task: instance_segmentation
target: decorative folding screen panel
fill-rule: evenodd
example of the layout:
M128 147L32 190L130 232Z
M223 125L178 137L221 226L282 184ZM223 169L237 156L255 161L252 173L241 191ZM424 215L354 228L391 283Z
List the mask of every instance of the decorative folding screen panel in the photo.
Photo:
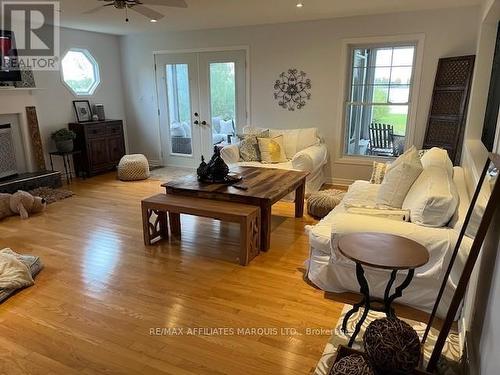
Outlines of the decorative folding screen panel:
M475 58L475 55L446 58L439 59L428 122L423 148L440 147L447 150L452 161L457 165L460 161L467 110Z

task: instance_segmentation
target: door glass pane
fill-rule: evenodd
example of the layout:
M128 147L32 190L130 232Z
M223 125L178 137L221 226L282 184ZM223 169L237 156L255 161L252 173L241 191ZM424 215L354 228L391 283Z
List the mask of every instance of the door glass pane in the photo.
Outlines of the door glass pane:
M218 144L224 142L230 142L235 133L236 125L236 89L235 66L235 62L224 62L220 63L210 63L210 100L212 132L212 138L213 144Z
M167 72L167 89L168 107L170 131L171 143L171 152L175 154L192 155L192 138L191 115L191 109L189 83L189 72L187 64L168 64L166 68Z

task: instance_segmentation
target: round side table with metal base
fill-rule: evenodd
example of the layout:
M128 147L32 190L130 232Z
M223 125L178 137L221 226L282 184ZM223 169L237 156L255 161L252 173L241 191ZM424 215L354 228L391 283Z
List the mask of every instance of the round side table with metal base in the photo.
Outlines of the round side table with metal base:
M342 326L343 333L347 332L347 324L352 315L358 312L360 308L364 308L363 314L357 324L348 344L351 348L368 314L369 310L383 312L389 317L396 317L392 304L395 299L401 297L405 289L409 286L414 275L415 269L424 265L429 261L429 254L426 248L413 240L399 236L381 233L352 233L344 236L340 239L338 247L341 254L355 262L357 279L360 286L360 291L363 296L362 300L353 307L345 316ZM363 266L388 270L392 270L384 295L383 300L371 297L368 283ZM409 271L404 281L396 287L393 294L390 294L399 271Z

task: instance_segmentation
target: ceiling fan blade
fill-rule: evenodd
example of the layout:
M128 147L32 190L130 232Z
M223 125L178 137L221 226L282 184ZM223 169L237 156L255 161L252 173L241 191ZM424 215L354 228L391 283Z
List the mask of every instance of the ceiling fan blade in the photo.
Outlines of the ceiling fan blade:
M92 14L97 12L106 7L114 5L114 4L111 3L111 4L102 5L91 9L83 12L82 14Z
M139 13L150 19L159 20L165 17L164 16L164 15L154 10L149 8L142 5L135 5L129 8L130 9Z
M146 5L163 6L172 7L187 8L188 6L185 0L140 0L140 2Z
M89 10L83 12L83 14L90 14L95 13L101 10L105 6L99 6L94 8L93 8Z

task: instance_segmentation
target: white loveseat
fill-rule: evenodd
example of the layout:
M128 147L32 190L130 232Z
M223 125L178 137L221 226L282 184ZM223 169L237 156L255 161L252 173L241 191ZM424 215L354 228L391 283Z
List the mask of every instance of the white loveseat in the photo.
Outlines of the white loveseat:
M310 281L323 290L330 292L359 292L360 287L356 278L355 264L340 253L337 246L339 238L344 234L356 232L378 232L404 236L424 245L430 253L430 260L425 266L417 269L413 281L397 301L430 313L435 302L440 285L454 248L470 202L466 186L463 169L459 167L452 167L450 161L450 168L452 175L452 182L455 186L459 201L458 206L447 226L433 227L421 225L408 221L351 213L345 200L316 225L308 227L310 243L310 257L307 263L307 275ZM391 272L367 267L365 271L372 296L382 298ZM438 315L442 316L446 313L445 308L450 302L457 284L459 275L452 271L443 298L444 304ZM356 193L369 198L381 186L358 181L349 188L361 189ZM462 269L471 244L466 237L462 245L455 265L456 269ZM407 274L400 272L395 285L401 284Z
M327 163L328 155L328 151L326 145L321 141L316 128L292 129L269 129L270 137L275 137L283 134L285 151L288 161L281 163L267 164L255 161L249 162L242 161L240 157L239 144L234 144L224 147L221 152L221 156L230 167L239 166L247 166L293 170L297 170L309 172L306 184L306 195L318 191L326 181L325 172L324 170ZM253 134L257 131L264 131L268 129L251 127L246 126L243 130L243 134Z

